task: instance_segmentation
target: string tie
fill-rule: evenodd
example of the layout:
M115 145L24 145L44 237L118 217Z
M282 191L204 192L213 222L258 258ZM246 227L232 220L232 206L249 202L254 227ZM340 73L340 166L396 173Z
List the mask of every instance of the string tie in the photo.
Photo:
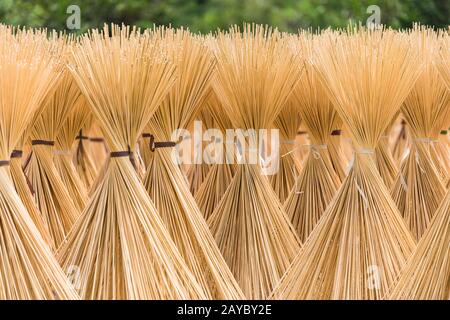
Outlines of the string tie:
M21 158L23 155L23 151L21 150L13 150L11 154L10 158Z
M153 153L156 149L161 148L170 148L175 147L177 143L172 141L155 141L155 139L154 135L148 133L144 133L143 136L145 138L150 138L149 147L150 145L150 149Z
M334 130L331 132L331 136L340 136L342 132L342 130L340 129L335 129L337 130Z
M54 146L55 142L56 141L49 140L45 140L35 139L37 140L32 140L31 143L33 145L39 145Z

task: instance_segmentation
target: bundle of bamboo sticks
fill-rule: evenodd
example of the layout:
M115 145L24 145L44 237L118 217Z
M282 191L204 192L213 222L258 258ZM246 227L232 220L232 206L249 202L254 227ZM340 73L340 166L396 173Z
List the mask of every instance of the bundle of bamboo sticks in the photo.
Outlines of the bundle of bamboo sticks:
M304 31L291 35L263 25L247 24L203 36L184 28L158 27L142 30L133 27L112 25L74 37L38 29L24 29L0 25L0 238L0 299L450 299L450 32L417 25L408 30L354 27L340 30ZM201 133L193 132L200 121Z

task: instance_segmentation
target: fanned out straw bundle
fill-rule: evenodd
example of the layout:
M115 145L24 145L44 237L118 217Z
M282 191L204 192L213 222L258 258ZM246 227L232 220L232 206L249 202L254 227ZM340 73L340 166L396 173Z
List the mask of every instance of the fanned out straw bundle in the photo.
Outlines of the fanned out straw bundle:
M450 300L450 248L450 190L447 194L431 220L429 226L425 231L417 246L417 248L403 271L399 281L387 298L392 299L433 299ZM442 41L440 56L437 60L435 64L439 70L449 90L450 90L450 36L446 35Z
M328 145L337 115L324 87L321 83L317 73L310 62L306 62L304 72L292 96L303 123L308 132L310 142L308 155L303 164L303 168L288 196L284 204L284 208L302 242L306 240L335 194L340 185L341 181L334 169L328 149ZM310 37L304 35L296 40L297 50L304 52L308 60L313 57L313 45L321 46L318 39L314 40Z
M207 297L206 291L198 285L179 254L140 181L133 167L131 153L146 124L175 81L175 67L161 53L160 42L151 34L140 35L139 30L115 26L105 27L102 32L95 30L82 37L74 50L75 64L69 67L100 126L110 150L110 158L101 178L81 217L74 226L59 252L59 258L64 270L76 268L78 272L79 292L83 299L195 299Z
M59 79L60 66L50 53L52 49L46 39L46 31L18 29L0 25L0 69L2 73L0 80L0 235L0 299L78 299L77 294L59 266L50 249L40 234L14 188L8 166L10 155L14 147L18 145L20 140L33 117L39 112L43 97L49 94Z
M295 156L294 152L292 152L295 148L295 139L300 123L300 118L298 114L296 102L289 100L286 106L282 110L275 120L274 124L275 128L279 129L280 135L280 150L279 169L276 174L269 176L270 181L281 203L284 203L295 183L295 180L300 171L301 165L299 161Z
M16 191L34 223L40 234L47 244L54 250L55 250L52 239L49 233L48 225L42 216L35 202L34 195L31 184L23 171L22 162L23 151L22 148L23 143L21 141L12 152L10 160L10 174Z
M330 37L318 47L314 59L314 64L336 109L348 128L355 149L354 162L347 177L300 252L273 293L272 298L297 299L381 299L398 278L401 270L415 248L415 242L393 201L378 172L373 154L380 137L408 94L422 69L419 56L409 47L407 35L389 30L350 29L347 33L343 32L338 38Z
M393 198L416 239L420 239L427 227L434 213L445 195L446 189L444 183L432 158L433 148L432 141L437 138L442 127L447 123L450 112L450 94L433 63L437 55L439 47L439 35L430 29L418 28L413 30L410 36L411 41L420 53L421 60L426 64L424 69L402 107L402 113L408 123L412 137L410 152L401 167L401 172L397 178L392 191Z
M195 196L200 186L206 177L209 171L211 164L203 160L203 155L208 156L208 152L198 152L193 155L198 159L194 159L194 163L189 166L187 173L187 179L189 183L191 193ZM201 121L203 130L211 129L215 128L214 119L208 109L202 107L195 121ZM202 144L205 145L205 143Z
M68 115L57 136L53 160L56 168L74 203L80 212L84 209L88 197L88 193L87 185L81 179L73 162L73 144L78 141L76 152L78 153L83 146L83 141L89 138L83 135L83 131L81 130L91 115L86 100L80 95L74 103L74 105ZM80 157L86 159L82 154Z
M61 178L53 162L55 141L58 133L67 118L68 114L75 105L81 94L73 78L68 69L64 69L61 78L53 95L47 98L43 106L44 110L34 123L30 133L32 147L31 159L28 164L25 171L32 185L36 202L40 212L48 226L50 235L53 242L53 247L58 248L72 227L81 212L81 208L73 201L72 196L67 187ZM62 60L67 60L67 53L68 49L64 48L66 39L60 38L54 40L61 49Z
M392 299L409 299L422 300L427 299L434 300L438 299L442 300L446 300L450 299L450 230L450 190L447 194L432 219L429 226L420 240L414 253L403 270L400 279L387 298Z
M206 221L208 219L220 201L231 181L234 174L234 164L226 161L223 163L213 163L211 167L195 195L195 199ZM208 109L214 119L215 124L225 138L226 130L232 128L232 125L215 93L212 92L209 97L206 103ZM219 141L216 136L216 142L219 144L225 141ZM234 156L230 153L230 159ZM224 152L227 152L226 148Z
M157 148L154 153L145 178L144 184L174 242L196 279L205 291L208 298L223 299L235 299L244 298L242 293L220 252L192 195L180 168L171 156L172 148ZM168 54L175 62L178 72L178 77L172 90L149 122L149 127L157 142L170 141L172 132L178 128L185 128L191 123L207 97L211 77L213 73L215 62L211 53L201 39L182 29L159 29L157 30L165 44Z
M237 167L235 175L223 197L208 221L212 232L227 262L244 292L245 296L250 299L262 299L266 298L300 249L299 241L267 177L261 175L261 168L259 164L242 163ZM218 60L217 75L213 83L213 87L234 128L253 129L257 130L271 127L278 114L285 105L301 74L302 68L298 57L293 55L279 33L261 26L245 25L242 32L237 28L233 28L227 33L218 33L218 50L216 54ZM249 145L254 144L257 137L249 135ZM241 155L249 160L251 151Z

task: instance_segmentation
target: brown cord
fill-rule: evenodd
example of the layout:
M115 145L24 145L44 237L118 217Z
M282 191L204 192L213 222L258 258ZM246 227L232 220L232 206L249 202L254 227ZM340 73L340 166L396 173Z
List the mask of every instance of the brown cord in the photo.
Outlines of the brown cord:
M100 137L89 137L89 141L92 142L104 142L104 138Z
M32 140L31 143L33 145L39 145L54 146L55 142L56 141L47 140L43 140L35 139L37 140Z
M153 153L157 148L167 148L174 147L176 146L176 142L171 141L155 142L155 138L154 135L148 133L144 133L143 136L145 138L150 138L149 147L150 145L150 149Z
M0 167L7 166L11 165L10 164L10 161L8 160L0 160Z
M446 130L441 130L440 133L442 135L447 135L448 133L448 131Z
M339 129L335 129L337 130L333 130L331 133L332 136L340 136L341 134L341 130Z
M307 131L301 131L303 130L299 131L298 130L297 135L303 135L307 134Z
M129 157L130 161L135 169L136 171L137 169L137 167L136 162L134 157L134 153L131 150L130 146L128 146L128 150L126 151L116 151L110 152L110 158L127 157Z
M21 158L23 155L23 151L21 150L13 150L11 154L10 158Z
M79 135L74 138L77 140L89 140L91 139L87 136L83 136L83 132L82 129L79 131Z

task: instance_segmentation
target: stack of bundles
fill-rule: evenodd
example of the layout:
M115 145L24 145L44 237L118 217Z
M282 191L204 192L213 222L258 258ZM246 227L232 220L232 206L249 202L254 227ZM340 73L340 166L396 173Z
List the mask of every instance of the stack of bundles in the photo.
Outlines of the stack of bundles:
M196 129L194 124L194 130L193 134L198 136L198 141L193 140L192 148L194 148L193 159L194 160L189 167L187 173L187 179L189 183L191 193L195 196L200 186L206 177L210 168L211 159L204 158L209 156L208 150L203 151L206 144L201 140L203 140L203 136L195 132ZM205 130L216 128L215 127L214 118L207 108L203 106L195 120L196 121L201 123L203 134ZM193 144L201 144L204 146L200 149L198 145Z
M229 119L223 110L222 106L215 93L212 91L206 103L208 109L214 119L214 122L217 128L221 132L223 139L219 137L214 137L217 144L217 149L215 144L214 147L214 157L219 161L214 161L207 175L198 189L195 195L195 199L206 221L208 219L218 204L225 192L232 179L234 172L234 163L231 162L232 156L230 150L230 161L227 161L225 153L227 149L223 150L223 146L225 142L226 130L232 128L232 125ZM223 156L222 160L219 159Z
M390 190L398 174L398 169L390 149L389 146L389 134L395 121L398 116L394 116L392 122L387 127L383 135L381 136L376 148L375 149L375 158L377 167L381 177L383 180L387 188Z
M342 134L342 121L337 114L335 114L334 121L328 142L328 149L330 156L331 162L334 170L338 176L341 182L345 179L346 175L344 168L347 166L347 162L343 153L342 148L342 142L341 138Z
M412 50L407 35L389 30L350 29L337 38L326 35L326 40L318 47L314 58L314 64L333 104L351 134L355 152L353 164L347 177L300 252L273 293L273 297L295 299L380 299L396 281L403 267L415 248L415 242L393 201L377 170L374 155L379 139L405 99L422 70L419 56Z
M295 139L300 123L300 118L298 115L296 101L291 99L279 114L274 123L275 127L279 129L280 135L280 148L279 169L277 173L270 176L270 181L281 203L284 203L294 185L295 180L299 173L301 165L299 160L295 156Z
M435 299L450 300L450 241L450 190L448 190L443 201L431 220L429 226L425 231L413 255L404 269L398 282L388 297L392 299ZM441 75L448 89L450 90L450 37L448 34L443 37L441 47L440 56L435 60L435 64Z
M398 132L394 138L394 140L392 148L392 154L396 163L397 167L399 167L403 161L408 152L410 144L409 137L410 136L408 132L406 122L401 115L400 126Z
M300 51L306 55L308 60L305 64L305 70L293 94L293 99L300 115L302 122L308 131L310 143L309 148L309 153L303 164L303 168L287 198L284 207L287 214L296 230L299 237L302 242L306 240L335 194L341 182L333 167L328 149L329 142L337 114L313 66L309 60L313 57L313 45L320 46L320 40L304 36L296 41Z
M250 159L259 160L254 148L246 148L238 154L241 158L232 181L217 207L208 220L211 230L227 262L244 292L245 296L250 299L263 299L268 296L300 249L298 238L266 176L262 176L259 162ZM271 127L278 114L285 105L301 74L302 69L300 59L291 52L286 41L279 33L260 26L246 25L242 32L237 28L233 28L227 33L218 33L218 50L216 54L218 62L216 77L213 82L213 88L234 128L240 128L247 130L249 146L257 145L257 138L250 129L259 130ZM246 142L241 139L238 145L243 150Z
M0 79L0 234L0 299L78 299L77 294L59 266L49 247L45 242L15 190L9 169L10 157L14 147L18 145L20 140L36 113L40 111L40 107L45 96L50 95L52 89L58 82L61 66L57 58L52 57L51 52L58 48L53 48L54 43L46 41L47 32L15 29L0 25L0 68L2 72Z
M172 148L156 148L148 167L144 184L176 246L196 279L206 293L208 298L223 299L238 299L243 297L242 293L220 252L196 203L190 191L183 174L172 153L178 151ZM178 76L174 86L149 123L150 132L154 135L155 143L149 147L157 147L156 143L169 142L174 131L179 128L186 128L193 120L205 101L210 85L210 80L214 70L215 62L212 54L205 45L202 39L182 29L161 29L157 31L165 44L168 55L174 61L178 71Z
M402 113L409 126L412 138L410 151L407 157L401 165L401 171L396 180L392 193L394 199L402 215L405 219L410 229L417 240L421 237L445 194L446 189L444 183L432 158L434 150L432 143L438 136L442 127L447 124L450 113L449 103L450 93L447 88L434 64L439 48L439 35L430 29L417 28L410 34L410 40L415 46L420 54L421 59L425 65L424 69L402 107Z
M69 70L65 68L62 73L60 82L56 85L56 91L43 102L43 111L34 123L31 132L31 158L25 170L31 183L38 208L47 224L54 248L58 248L81 213L81 208L72 200L72 196L53 163L55 140L69 113L75 105L81 94ZM53 40L60 51L61 58L65 63L69 60L66 39L63 37Z
M74 64L69 67L100 126L111 153L102 175L82 215L72 229L58 253L59 260L65 270L77 266L79 292L83 299L190 299L207 298L207 293L195 280L178 252L140 181L134 168L132 151L139 137L153 113L169 91L176 78L174 65L161 55L161 43L151 34L140 35L139 30L114 26L109 30L106 26L103 31L94 30L81 38L74 49Z
M72 118L74 125L78 122L78 124L83 124L75 140L73 157L73 161L76 171L86 190L89 190L97 176L98 175L96 163L103 161L97 157L93 157L92 147L90 144L92 141L97 144L100 144L100 147L103 148L103 138L88 136L89 130L87 129L91 128L93 120L93 116L87 103L84 105L80 105L80 116L76 115L76 111L72 111L73 114L69 115L69 119Z
M83 136L83 132L81 129L84 125L86 120L90 117L90 111L86 101L80 94L76 100L72 109L69 113L57 136L56 143L56 148L53 160L56 168L74 203L80 212L83 210L87 200L87 187L84 181L81 180L73 161L74 156L72 151L72 147L75 141L77 141L76 157L79 157L78 153L83 152L83 140L87 140L87 136Z

